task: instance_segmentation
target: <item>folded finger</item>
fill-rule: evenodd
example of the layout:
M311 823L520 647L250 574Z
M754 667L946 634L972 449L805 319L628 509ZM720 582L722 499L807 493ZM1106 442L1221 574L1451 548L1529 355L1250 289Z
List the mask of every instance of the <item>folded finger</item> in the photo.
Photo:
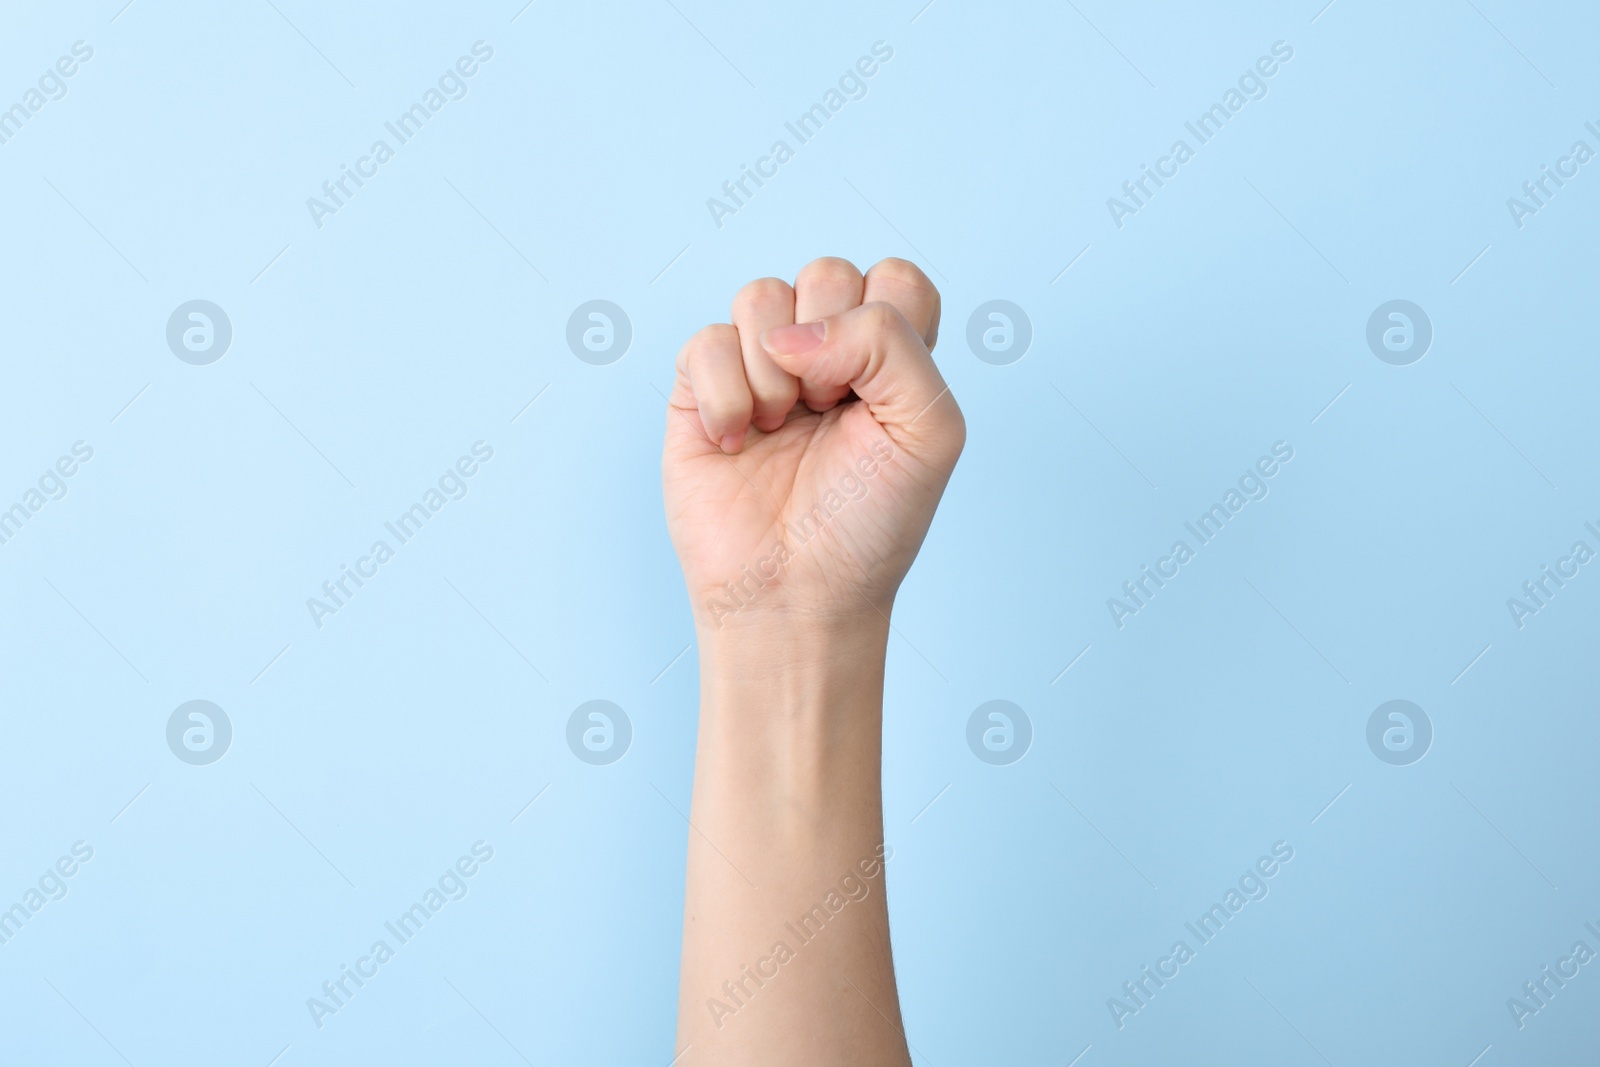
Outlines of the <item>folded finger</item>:
M733 323L739 334L745 376L752 399L752 421L758 429L768 433L783 425L785 418L798 399L801 387L799 379L778 366L761 345L759 338L765 330L794 322L795 292L786 282L775 278L763 278L748 284L735 296L732 309Z
M706 437L726 453L737 452L742 446L751 419L752 397L745 375L744 363L737 330L730 324L714 324L699 331L685 344L678 357L679 384L673 399L674 406L695 408Z
M886 258L870 268L865 277L862 303L883 302L894 306L921 337L930 350L936 345L941 306L940 293L923 271L910 261L897 258Z
M859 306L862 301L864 279L859 270L846 260L835 257L823 257L809 263L802 269L795 282L795 322L810 322L841 314ZM800 380L800 399L814 411L824 411L834 406L849 393L849 384L827 384L802 376Z

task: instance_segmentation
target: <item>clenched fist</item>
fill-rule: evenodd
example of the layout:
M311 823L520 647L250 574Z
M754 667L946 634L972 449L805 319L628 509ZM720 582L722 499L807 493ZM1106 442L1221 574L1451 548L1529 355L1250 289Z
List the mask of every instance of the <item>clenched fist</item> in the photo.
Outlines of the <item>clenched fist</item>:
M920 269L905 260L884 259L863 275L848 261L823 257L805 266L792 286L776 278L760 279L744 287L733 300L731 324L710 325L693 336L680 352L667 422L662 474L667 518L700 627L721 630L780 612L824 622L886 612L921 543L966 438L963 416L931 357L940 315L940 295Z

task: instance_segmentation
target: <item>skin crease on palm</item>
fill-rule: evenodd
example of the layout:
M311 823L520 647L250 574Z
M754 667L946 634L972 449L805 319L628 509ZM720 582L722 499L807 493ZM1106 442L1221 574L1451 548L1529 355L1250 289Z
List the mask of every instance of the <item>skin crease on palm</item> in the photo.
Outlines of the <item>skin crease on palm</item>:
M886 258L863 275L847 261L824 257L803 267L793 285L771 278L751 282L733 300L732 323L708 326L683 345L666 421L662 485L668 523L691 598L699 647L701 703L688 847L676 1067L909 1065L890 950L885 867L865 858L892 855L883 832L881 778L884 662L895 595L921 545L965 441L964 418L932 359L940 312L939 294L918 267ZM849 905L829 914L822 932L800 938L791 923L858 871Z

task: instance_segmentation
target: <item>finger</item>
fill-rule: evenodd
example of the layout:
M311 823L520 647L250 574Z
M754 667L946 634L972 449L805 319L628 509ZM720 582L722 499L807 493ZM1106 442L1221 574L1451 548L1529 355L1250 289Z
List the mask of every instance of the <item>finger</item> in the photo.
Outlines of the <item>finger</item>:
M697 409L701 426L709 440L727 454L740 451L748 428L752 407L751 394L745 378L742 355L737 331L729 324L715 324L701 329L683 347L678 357L679 382L672 401L675 407Z
M874 302L823 320L776 328L763 335L762 342L777 364L802 378L826 388L849 387L865 403L874 419L896 440L932 462L952 465L966 438L963 417L921 337L900 311L885 302Z
M822 257L803 267L795 283L795 322L810 322L841 314L859 306L862 302L863 277L854 265L837 257ZM834 406L849 393L848 384L823 384L801 376L800 399L814 411L824 411Z
M909 261L896 258L886 258L870 268L865 277L862 303L886 302L898 309L931 350L936 345L941 307L940 293L922 270Z
M789 411L794 407L800 392L800 380L778 366L760 344L759 337L765 330L794 322L795 292L786 282L775 278L763 278L748 284L735 296L732 309L733 324L738 331L743 358L744 372L753 401L752 422L759 429L768 433L782 426Z

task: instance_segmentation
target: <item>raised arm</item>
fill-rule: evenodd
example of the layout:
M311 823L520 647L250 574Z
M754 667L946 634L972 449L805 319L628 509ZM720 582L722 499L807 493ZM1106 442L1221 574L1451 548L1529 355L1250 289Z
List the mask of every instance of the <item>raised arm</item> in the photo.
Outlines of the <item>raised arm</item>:
M668 415L663 470L668 521L693 603L700 654L701 710L689 845L677 1047L681 1067L909 1064L890 953L880 775L884 657L895 593L919 548L965 439L964 419L929 354L938 328L939 294L918 268L902 260L883 260L864 277L844 260L823 259L806 266L792 287L773 278L750 283L734 299L733 324L708 326L683 346Z

